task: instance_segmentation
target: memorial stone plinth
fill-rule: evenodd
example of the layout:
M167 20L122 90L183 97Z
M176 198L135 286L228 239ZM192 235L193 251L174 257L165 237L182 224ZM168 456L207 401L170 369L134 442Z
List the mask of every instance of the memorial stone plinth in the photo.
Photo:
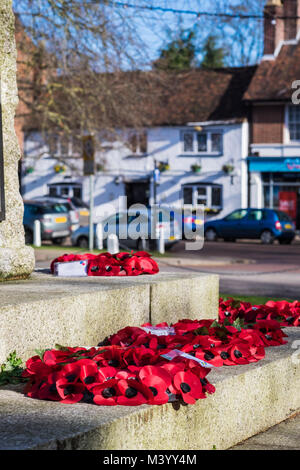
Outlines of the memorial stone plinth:
M12 8L12 0L0 0L0 47L1 109L2 136L0 140L1 146L2 160L0 173L3 173L3 178L0 178L1 210L0 227L0 280L25 278L34 270L34 253L32 248L25 246L23 223L23 203L19 192L18 169L18 162L20 158L20 151L14 127L14 120L15 112L18 101L16 74L15 20Z

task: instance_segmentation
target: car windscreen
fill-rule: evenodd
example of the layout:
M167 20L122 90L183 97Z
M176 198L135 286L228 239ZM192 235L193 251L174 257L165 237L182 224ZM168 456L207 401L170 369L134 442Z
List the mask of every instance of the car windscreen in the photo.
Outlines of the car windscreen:
M291 222L291 220L290 216L286 213L282 211L276 210L275 212L278 217L279 220L282 221L286 221Z
M69 204L65 203L52 203L54 204L49 204L41 206L40 205L40 209L41 213L45 214L48 213L67 213L71 210L71 206Z

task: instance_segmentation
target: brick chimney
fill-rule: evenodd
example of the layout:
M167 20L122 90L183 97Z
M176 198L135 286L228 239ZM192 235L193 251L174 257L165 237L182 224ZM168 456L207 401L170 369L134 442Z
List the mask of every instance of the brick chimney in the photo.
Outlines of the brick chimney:
M295 17L293 18L285 18L284 23L284 39L286 40L295 39L300 28L300 23L298 18L296 17L300 16L300 0L283 0L283 13L284 17Z
M276 49L280 42L284 40L285 30L285 26L283 18L279 18L284 16L284 11L283 6L281 0L268 0L264 10L264 55L273 55Z

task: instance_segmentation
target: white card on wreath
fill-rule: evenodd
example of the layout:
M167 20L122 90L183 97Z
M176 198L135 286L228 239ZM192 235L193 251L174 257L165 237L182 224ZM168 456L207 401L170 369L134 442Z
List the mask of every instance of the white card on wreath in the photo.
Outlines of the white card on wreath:
M85 277L87 276L88 262L87 260L79 260L81 261L62 262L64 263L56 262L54 265L54 275L62 277Z

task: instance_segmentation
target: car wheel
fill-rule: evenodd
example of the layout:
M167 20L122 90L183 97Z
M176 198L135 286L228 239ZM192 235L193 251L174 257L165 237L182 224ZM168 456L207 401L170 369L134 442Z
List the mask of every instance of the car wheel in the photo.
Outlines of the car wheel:
M265 244L273 244L274 240L274 236L271 231L267 230L264 230L261 234L260 238L262 243Z
M216 241L217 239L217 234L215 230L212 228L210 228L206 230L205 235L205 239L208 241Z
M284 240L279 240L279 243L282 245L288 245L292 243L292 240L291 239L288 239Z
M84 248L84 249L89 247L89 240L85 237L80 237L77 244L80 248Z
M33 244L33 234L30 230L26 229L25 230L25 243L26 245L30 245Z

